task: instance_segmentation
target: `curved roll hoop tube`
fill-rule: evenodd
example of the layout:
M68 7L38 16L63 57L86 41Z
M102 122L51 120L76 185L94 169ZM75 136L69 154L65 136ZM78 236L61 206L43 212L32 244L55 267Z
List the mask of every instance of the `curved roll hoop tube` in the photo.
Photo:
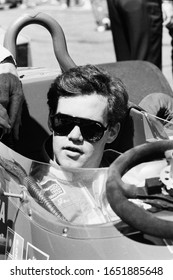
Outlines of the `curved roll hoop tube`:
M59 63L62 70L63 71L65 71L71 68L76 66L75 64L69 55L67 48L67 46L65 36L63 31L61 27L57 21L50 16L44 13L38 12L32 15L28 14L25 14L12 23L12 25L7 29L4 40L4 47L6 47L14 56L16 59L16 40L19 33L25 26L32 24L38 24L46 28L50 33L52 38L54 50L55 55Z

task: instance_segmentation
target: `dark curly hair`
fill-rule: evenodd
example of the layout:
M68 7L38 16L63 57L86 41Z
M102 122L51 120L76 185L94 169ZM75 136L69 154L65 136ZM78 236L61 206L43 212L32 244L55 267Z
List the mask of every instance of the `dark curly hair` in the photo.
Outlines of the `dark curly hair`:
M49 89L47 97L48 99L47 103L49 107L49 112L52 116L56 113L59 97L73 97L81 95L90 95L94 93L101 95L108 98L108 123L109 127L114 126L117 122L121 123L124 119L127 113L128 109L128 95L125 86L121 80L117 78L111 76L104 70L93 65L86 65L82 66L79 66L71 69L58 76L54 81Z

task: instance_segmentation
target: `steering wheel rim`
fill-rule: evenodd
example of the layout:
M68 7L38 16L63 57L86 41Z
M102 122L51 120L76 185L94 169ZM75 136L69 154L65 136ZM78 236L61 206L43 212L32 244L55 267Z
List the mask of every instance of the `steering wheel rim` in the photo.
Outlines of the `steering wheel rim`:
M17 37L20 31L26 26L32 24L38 24L44 27L50 32L52 39L55 56L62 70L62 71L66 71L71 68L76 66L76 65L70 56L68 52L65 35L61 27L57 21L47 14L40 12L35 12L37 13L29 14L25 14L20 17L11 24L7 30L5 34L4 41L4 47L6 47L13 55L16 60L16 43Z
M146 211L132 202L127 199L130 198L135 198L137 195L140 188L138 188L134 185L130 185L123 182L121 177L131 168L138 164L145 162L154 160L164 158L165 151L173 149L173 141L168 140L158 141L159 142L148 143L138 146L134 147L118 157L111 165L108 171L108 178L106 184L106 192L108 201L110 205L113 210L123 221L131 226L136 229L144 233L161 238L166 238L170 239L173 238L173 222L164 220L156 217L149 212Z

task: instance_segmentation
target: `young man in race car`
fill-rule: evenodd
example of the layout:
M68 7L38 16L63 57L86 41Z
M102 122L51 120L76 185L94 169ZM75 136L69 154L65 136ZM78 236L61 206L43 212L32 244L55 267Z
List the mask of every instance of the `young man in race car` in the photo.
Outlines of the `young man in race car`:
M68 221L83 224L100 223L109 220L106 211L106 207L100 206L103 202L101 196L104 191L102 187L107 170L101 167L105 166L104 150L106 143L110 143L115 140L119 132L121 124L125 117L128 111L128 95L124 85L119 79L113 78L105 71L91 65L86 65L73 68L57 77L51 86L48 92L49 120L49 127L53 134L50 140L49 153L46 144L45 154L47 160L52 165L43 166L34 164L32 168L31 175L40 183L43 190L52 200ZM104 170L100 179L100 174L98 170ZM94 173L88 171L94 167Z
M41 183L41 187L57 206L68 221L83 224L99 223L111 220L111 215L115 216L108 207L104 189L107 169L101 168L107 165L107 160L105 156L104 149L106 143L110 143L115 140L119 132L121 124L127 114L128 108L128 96L125 88L122 82L118 79L112 78L109 74L94 66L87 65L74 68L61 75L55 80L50 89L48 94L49 116L49 125L54 135L49 140L50 146L49 153L45 153L48 161L50 161L51 165L41 165L33 167L31 174ZM5 127L2 120L5 119L7 124L9 116L13 116L14 121L17 111L15 108L20 108L20 103L23 98L23 94L21 85L16 73L15 65L5 57L0 65L3 66L0 77L1 97L0 123ZM77 168L76 173L70 172L70 168ZM99 168L90 173L89 168ZM16 121L10 126L15 127ZM9 53L6 54L8 59ZM13 109L9 109L13 105Z
M108 168L101 168L109 166L109 160L105 151L105 145L114 141L118 135L122 124L129 110L128 94L124 85L120 80L112 77L106 72L92 65L86 65L73 68L57 77L49 89L48 94L49 117L48 122L52 134L45 146L44 155L47 162L51 163L51 165L42 165L39 163L32 166L31 174L40 185L41 190L49 197L60 211L66 220L75 224L92 224L103 223L114 220L118 218L111 208L107 200L105 188L106 184ZM144 107L147 107L148 102L143 100ZM159 95L162 101L164 96ZM150 98L154 96L158 97L152 93ZM153 108L154 105L149 102ZM164 103L159 106L164 106ZM159 112L158 108L156 113Z

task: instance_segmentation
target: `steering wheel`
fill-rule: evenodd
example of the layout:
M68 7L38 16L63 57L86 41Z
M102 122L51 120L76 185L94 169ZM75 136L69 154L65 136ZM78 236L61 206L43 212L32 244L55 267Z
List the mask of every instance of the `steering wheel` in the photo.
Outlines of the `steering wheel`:
M130 198L136 198L140 190L137 186L124 183L121 177L130 169L136 165L141 163L155 160L164 158L164 151L173 149L173 141L169 140L163 140L155 142L151 143L146 143L135 147L127 151L121 155L113 162L109 168L108 173L108 177L106 185L106 192L108 200L112 209L123 221L141 232L161 238L166 238L170 239L173 238L173 222L161 219L156 217L151 213L146 211L132 202L127 199Z
M6 47L13 55L16 60L16 40L19 33L25 26L32 24L37 24L41 25L47 29L50 33L52 38L54 51L57 60L63 72L71 68L76 66L76 65L71 58L68 52L67 47L65 36L63 31L61 27L57 21L50 16L44 13L38 12L31 15L29 14L25 14L12 23L12 24L7 30L4 39L4 47Z

